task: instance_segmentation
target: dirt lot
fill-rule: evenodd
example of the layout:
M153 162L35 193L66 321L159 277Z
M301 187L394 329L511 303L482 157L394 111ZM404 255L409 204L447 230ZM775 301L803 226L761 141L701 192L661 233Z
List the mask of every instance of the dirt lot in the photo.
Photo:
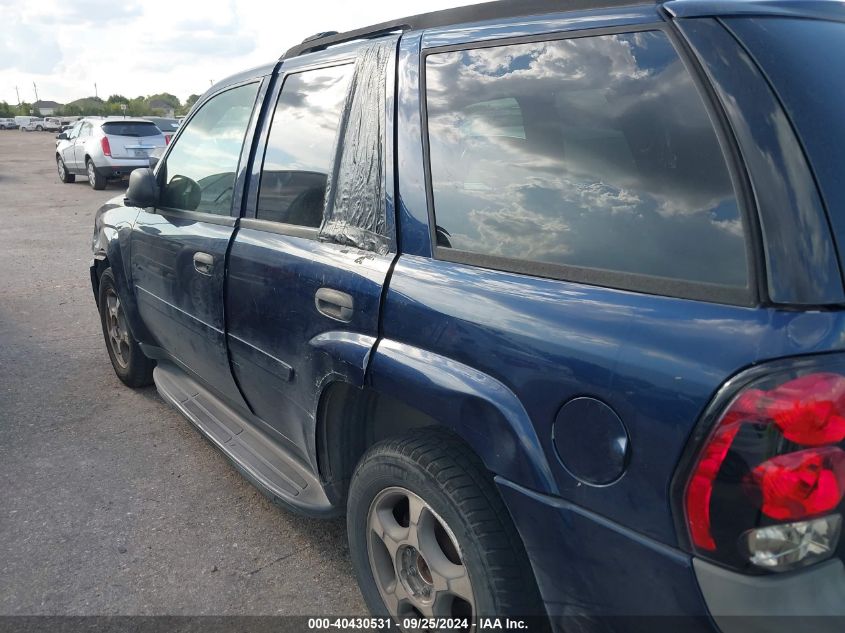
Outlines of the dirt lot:
M192 426L160 399L153 388L131 391L114 377L104 345L88 276L93 214L98 205L125 190L123 185L111 185L104 191L93 191L82 177L67 186L58 180L53 157L53 134L0 131L0 444L0 614L107 615L363 614L364 608L350 568L343 521L324 522L302 518L274 506L244 480Z

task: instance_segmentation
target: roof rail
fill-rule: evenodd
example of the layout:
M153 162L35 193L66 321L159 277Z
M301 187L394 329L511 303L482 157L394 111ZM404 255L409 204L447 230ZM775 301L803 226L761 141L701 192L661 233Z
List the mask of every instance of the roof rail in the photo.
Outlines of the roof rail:
M490 2L421 14L385 22L341 33L333 32L319 33L306 39L300 44L289 49L280 59L285 60L342 43L356 40L369 39L399 31L428 29L456 24L539 14L577 10L617 7L648 3L653 4L658 0L498 0Z

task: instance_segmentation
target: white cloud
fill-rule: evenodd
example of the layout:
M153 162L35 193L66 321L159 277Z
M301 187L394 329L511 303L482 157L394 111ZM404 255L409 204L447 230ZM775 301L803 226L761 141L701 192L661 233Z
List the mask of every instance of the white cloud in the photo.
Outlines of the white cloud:
M0 100L16 103L16 85L23 101L34 101L33 82L37 82L39 98L64 102L93 95L95 82L101 98L117 93L130 97L170 91L184 100L189 94L205 92L211 80L219 80L238 71L278 59L285 50L313 33L329 30L343 31L407 15L446 8L458 4L471 4L474 0L407 0L403 2L382 1L357 3L340 0L317 0L309 3L269 2L262 0L208 0L185 2L170 0L121 1L107 0L44 0L30 4L0 0L4 21L0 43Z
M37 75L52 72L62 59L62 51L51 29L41 25L28 23L13 15L3 25L3 35L0 41L0 76L16 70Z

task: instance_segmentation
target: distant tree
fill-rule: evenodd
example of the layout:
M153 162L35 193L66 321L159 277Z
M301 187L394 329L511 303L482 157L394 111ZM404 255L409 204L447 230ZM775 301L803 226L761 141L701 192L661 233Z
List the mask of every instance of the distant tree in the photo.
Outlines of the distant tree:
M13 108L14 114L17 116L39 116L36 108L34 108L32 104L28 102L22 102Z
M174 110L180 109L181 105L179 98L174 95L165 92L148 96L147 101L148 104L154 101L162 101L169 104Z
M152 113L147 101L144 97L139 96L130 100L128 104L127 113L132 116L147 116Z
M76 105L72 104L68 104L58 108L57 113L58 116L79 116L83 115L83 109Z
M0 101L0 118L11 118L15 116L13 107L9 105L6 101Z
M182 115L186 115L201 96L196 94L191 94L187 99L181 109L177 109L178 114Z
M114 94L108 97L107 104L129 104L130 100L122 95Z

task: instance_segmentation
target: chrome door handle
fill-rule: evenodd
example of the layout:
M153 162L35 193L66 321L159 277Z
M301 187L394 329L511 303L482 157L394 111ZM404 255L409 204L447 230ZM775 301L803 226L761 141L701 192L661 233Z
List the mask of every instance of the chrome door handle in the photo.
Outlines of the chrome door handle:
M315 304L318 311L325 316L337 321L348 322L352 319L354 308L354 301L351 295L340 291L328 288L320 288L315 295Z
M211 276L213 272L213 264L214 260L211 254L201 252L196 252L193 257L194 268L197 272L204 275Z

